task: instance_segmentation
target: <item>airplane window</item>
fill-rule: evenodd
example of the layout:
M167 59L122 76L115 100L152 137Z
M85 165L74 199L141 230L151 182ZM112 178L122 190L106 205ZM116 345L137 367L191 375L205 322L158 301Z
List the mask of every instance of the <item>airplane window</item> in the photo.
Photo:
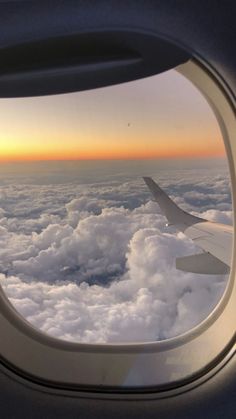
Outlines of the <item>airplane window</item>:
M222 137L218 123L208 103L195 87L174 69L157 76L90 91L53 96L11 99L0 99L0 242L0 283L11 303L20 314L37 329L62 340L91 343L151 342L168 339L183 334L201 322L211 313L223 294L228 280L231 260L232 234L232 212L229 170Z

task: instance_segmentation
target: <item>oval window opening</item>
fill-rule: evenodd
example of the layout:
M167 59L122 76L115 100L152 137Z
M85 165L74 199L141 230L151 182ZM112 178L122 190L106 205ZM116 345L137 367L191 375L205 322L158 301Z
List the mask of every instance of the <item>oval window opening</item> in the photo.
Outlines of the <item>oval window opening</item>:
M201 322L211 313L223 294L229 277L232 241L232 212L229 171L222 136L214 114L204 98L190 82L172 69L160 75L115 86L77 93L35 98L1 99L0 188L0 277L2 288L16 310L31 324L45 333L61 339L77 342L98 343L153 342L181 335Z

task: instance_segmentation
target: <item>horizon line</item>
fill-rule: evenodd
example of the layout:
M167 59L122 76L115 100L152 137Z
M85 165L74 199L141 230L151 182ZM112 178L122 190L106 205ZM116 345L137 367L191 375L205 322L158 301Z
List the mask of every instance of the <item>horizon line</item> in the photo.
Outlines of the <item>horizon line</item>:
M9 163L32 162L30 163L37 162L47 162L80 161L134 161L157 160L187 160L206 159L223 158L227 158L227 154L222 154L218 155L193 155L173 156L151 157L119 157L105 158L107 157L101 158L36 158L38 159L32 158L15 158L3 159L2 160L0 156L0 163Z

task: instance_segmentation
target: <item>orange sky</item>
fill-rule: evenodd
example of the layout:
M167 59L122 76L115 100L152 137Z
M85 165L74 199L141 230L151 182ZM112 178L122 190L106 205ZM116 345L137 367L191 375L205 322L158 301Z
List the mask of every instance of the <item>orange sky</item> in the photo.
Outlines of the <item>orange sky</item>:
M104 159L126 159L222 156L225 154L223 141L217 122L209 106L199 92L189 82L173 70L163 74L145 79L116 86L71 94L48 97L19 99L0 99L0 161L29 160Z
M203 157L219 157L224 156L225 152L224 151L223 143L213 147L209 147L209 141L205 139L205 143L200 146L196 143L191 146L191 148L187 147L182 147L177 144L172 148L171 152L165 145L156 147L149 150L144 147L137 147L135 151L132 147L114 148L112 150L108 147L94 148L92 150L82 147L65 149L59 149L55 151L50 148L44 149L40 147L34 147L26 149L24 148L20 149L1 149L1 154L0 161L16 161L23 160L27 161L38 160L75 160L118 159L150 159L154 158Z

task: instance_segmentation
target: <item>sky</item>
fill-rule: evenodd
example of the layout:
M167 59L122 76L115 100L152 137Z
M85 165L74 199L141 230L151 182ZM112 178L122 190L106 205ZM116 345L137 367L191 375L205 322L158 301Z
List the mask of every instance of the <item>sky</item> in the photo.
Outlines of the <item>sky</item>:
M96 159L136 159L155 158L224 156L224 147L219 127L214 115L205 99L191 83L176 71L172 70L159 75L111 87L101 88L90 91L52 96L29 98L0 99L0 161L31 160Z

